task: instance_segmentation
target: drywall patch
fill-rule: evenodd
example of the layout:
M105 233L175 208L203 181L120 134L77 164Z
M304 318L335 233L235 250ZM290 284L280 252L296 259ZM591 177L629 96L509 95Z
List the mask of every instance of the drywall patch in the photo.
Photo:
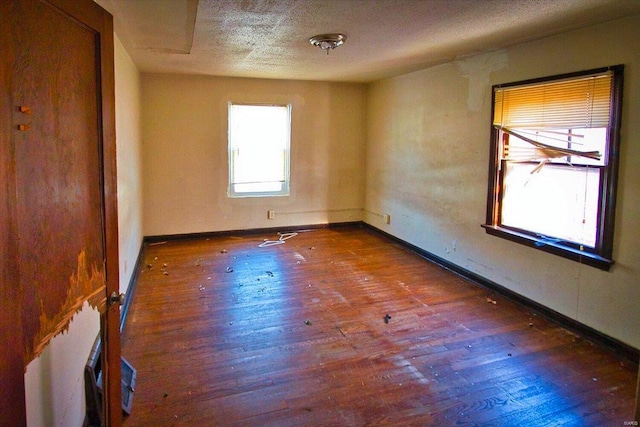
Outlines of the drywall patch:
M115 28L117 32L125 34L134 49L157 53L176 54L190 54L192 48L199 0L140 0L134 1L104 0L99 2L115 16ZM151 15L152 19L145 19Z
M490 74L493 72L508 66L508 55L506 50L501 50L493 52L479 55L456 61L458 68L464 77L468 78L469 82L469 92L467 100L467 105L470 110L475 112L481 110L485 103L486 96L489 92L490 80Z

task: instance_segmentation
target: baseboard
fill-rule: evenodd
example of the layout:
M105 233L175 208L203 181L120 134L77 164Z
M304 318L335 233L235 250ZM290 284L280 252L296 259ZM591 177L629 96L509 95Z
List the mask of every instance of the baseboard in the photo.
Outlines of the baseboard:
M125 301L121 307L120 318L120 331L122 332L124 328L132 299L135 292L135 288L137 284L139 273L141 270L141 262L144 251L145 245L145 241L143 237L143 239L134 265L134 269L129 281L129 282L125 296Z
M307 230L342 227L349 226L357 226L363 224L362 221L356 221L352 222L328 223L305 225L272 227L266 228L230 230L206 232L179 234L144 236L144 244L155 244L167 241L184 240L229 236L264 234L282 232L293 232Z
M584 338L599 344L636 363L640 361L640 350L633 347L615 338L609 336L593 328L513 291L480 275L465 269L440 257L388 233L369 224L362 222L363 227L371 230L414 252L425 259L438 265L494 293L521 305L531 309L548 320Z

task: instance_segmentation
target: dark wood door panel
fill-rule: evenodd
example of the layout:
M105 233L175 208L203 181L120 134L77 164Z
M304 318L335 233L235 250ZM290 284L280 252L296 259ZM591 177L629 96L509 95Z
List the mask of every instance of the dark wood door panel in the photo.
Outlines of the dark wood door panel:
M23 291L23 326L27 363L38 354L53 336L65 328L87 298L94 307L104 300L104 250L101 175L101 152L99 128L99 106L96 43L96 33L47 5L36 2L22 4L13 43L20 48L15 60L13 90L14 103L27 109L28 114L22 114L28 128L15 133L16 201L20 286Z

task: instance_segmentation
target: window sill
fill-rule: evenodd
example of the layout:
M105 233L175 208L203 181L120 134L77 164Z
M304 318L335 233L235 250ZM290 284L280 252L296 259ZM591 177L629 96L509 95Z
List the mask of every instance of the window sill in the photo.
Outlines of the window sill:
M229 193L226 195L230 198L242 199L243 198L258 198L279 197L286 197L291 195L288 193Z
M556 255L600 269L608 272L610 268L614 263L614 261L592 253L581 251L571 247L565 246L560 243L545 240L526 234L502 227L488 224L483 224L482 226L488 234L503 238L518 243L549 253Z

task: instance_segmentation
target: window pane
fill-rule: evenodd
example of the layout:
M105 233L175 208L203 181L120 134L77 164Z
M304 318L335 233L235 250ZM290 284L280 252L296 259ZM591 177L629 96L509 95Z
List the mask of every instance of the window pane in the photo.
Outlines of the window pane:
M597 165L602 166L606 165L607 128L563 129L537 129L515 128L513 132L549 146L589 153L596 151L601 155L600 160L578 155L549 157L549 154L514 135L510 135L507 143L503 143L502 154L501 158L511 160L540 160L547 159L552 162L561 163L570 163L574 165ZM501 141L504 141L503 132L500 132Z
M231 105L229 118L230 126L230 141L231 147L243 147L249 149L264 146L283 149L287 146L288 134L289 112L288 107L282 106Z
M284 150L272 150L259 148L251 150L245 149L233 151L234 174L233 179L233 183L245 183L267 181L285 181L285 165L284 158L285 154Z
M229 105L229 196L288 195L289 183L290 106L236 105Z
M495 97L494 108L494 124L510 128L521 127L535 128L564 127L582 128L597 127L605 127L609 125L613 73L608 71L590 76L538 83L529 85L525 84L502 88L498 87L494 88Z
M234 184L234 191L237 193L257 193L280 192L283 190L283 182L259 182L257 183L244 183Z
M502 225L530 231L548 237L592 247L596 245L598 202L600 175L600 168L580 168L548 164L544 165L536 172L531 173L538 165L527 163L516 163L510 162L506 164L504 191L502 201Z

